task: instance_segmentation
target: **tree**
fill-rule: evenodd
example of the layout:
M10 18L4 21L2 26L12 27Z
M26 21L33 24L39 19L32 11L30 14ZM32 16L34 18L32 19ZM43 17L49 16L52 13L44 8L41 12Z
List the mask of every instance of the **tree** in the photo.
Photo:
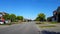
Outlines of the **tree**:
M6 14L2 17L6 20L9 20L9 14Z
M10 17L11 22L14 22L16 19L16 15L14 14L10 14L9 19Z
M17 16L17 18L15 19L19 20L23 20L23 16Z
M41 13L37 15L39 16L35 19L38 21L44 21L45 19L45 14Z
M38 17L34 20L39 21L41 19Z
M48 16L47 21L51 22L49 21L52 21L52 19L53 18L49 17Z

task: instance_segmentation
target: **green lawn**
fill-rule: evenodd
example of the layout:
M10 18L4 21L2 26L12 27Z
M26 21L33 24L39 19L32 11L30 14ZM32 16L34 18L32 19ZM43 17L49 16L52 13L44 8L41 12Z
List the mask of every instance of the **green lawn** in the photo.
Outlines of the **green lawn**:
M46 28L57 27L54 25L51 25L47 26L38 26L41 28Z
M49 24L57 24L59 22L52 22Z

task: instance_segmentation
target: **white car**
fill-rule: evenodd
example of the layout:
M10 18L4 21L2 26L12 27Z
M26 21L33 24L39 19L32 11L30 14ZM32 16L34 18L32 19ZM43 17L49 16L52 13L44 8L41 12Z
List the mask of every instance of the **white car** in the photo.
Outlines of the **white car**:
M5 23L1 20L0 19L0 24L4 24Z
M7 20L5 20L5 23L9 23L9 21Z

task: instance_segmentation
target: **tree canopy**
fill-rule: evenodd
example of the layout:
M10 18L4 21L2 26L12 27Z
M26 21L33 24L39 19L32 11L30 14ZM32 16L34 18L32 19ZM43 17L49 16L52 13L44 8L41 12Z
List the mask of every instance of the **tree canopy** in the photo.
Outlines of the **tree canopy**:
M2 17L6 20L9 20L9 16L11 15L7 14Z
M40 15L39 13L36 19L38 21L44 21L45 19L45 14L44 13L40 13Z
M6 14L2 17L6 20L11 20L11 22L13 22L17 20L23 20L23 16L17 16L14 14Z
M23 16L17 16L16 19L19 20L23 20Z
M9 15L11 22L12 20L12 22L16 20L16 15L14 14L10 14L10 17Z

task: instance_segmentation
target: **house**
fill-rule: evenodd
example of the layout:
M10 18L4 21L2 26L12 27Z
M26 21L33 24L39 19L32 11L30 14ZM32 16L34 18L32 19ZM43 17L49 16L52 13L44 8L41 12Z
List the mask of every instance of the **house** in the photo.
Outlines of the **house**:
M8 13L2 12L0 12L0 20L1 20L5 19L2 17Z
M50 19L47 21L51 20L50 21L60 22L60 7L58 7L57 10L53 11L53 16L49 17Z
M4 20L3 16L9 13L1 12L0 13L0 20L4 22L5 25L5 18Z

